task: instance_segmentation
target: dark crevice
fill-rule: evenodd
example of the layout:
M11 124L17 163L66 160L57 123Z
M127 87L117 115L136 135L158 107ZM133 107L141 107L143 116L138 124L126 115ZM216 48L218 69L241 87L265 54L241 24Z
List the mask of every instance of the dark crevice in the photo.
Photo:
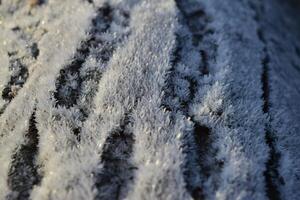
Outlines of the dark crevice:
M45 0L29 0L28 2L31 7L38 6L40 6L45 3Z
M208 178L210 174L212 168L211 163L207 162L207 157L211 147L211 130L207 126L199 124L200 123L195 122L194 125L193 140L194 144L189 146L188 150L194 150L196 154L196 158L194 162L199 166L199 172L196 173L201 173L202 177ZM194 178L192 174L196 172L190 172L192 171L188 170L184 173L187 179L187 188L192 188L190 192L194 200L201 200L205 199L205 195L203 190L200 185L191 185L188 180Z
M262 63L263 68L262 79L262 85L263 93L262 97L264 101L263 108L264 113L268 113L269 111L269 104L270 106L269 99L269 92L270 94L269 87L269 64L270 60L268 55L267 55L263 58ZM267 51L265 50L264 50L265 52Z
M209 74L209 70L208 67L209 69L208 65L209 67L208 62L208 56L206 51L202 50L200 52L202 59L203 64L202 69L202 73L203 75L207 75Z
M177 42L176 47L172 55L171 54L172 58L171 56L171 61L170 61L172 66L174 66L180 62L182 56L181 55L182 48L179 40L177 39L181 36L177 34L176 33ZM170 73L174 73L174 67L172 67L169 72Z
M33 58L37 59L39 55L39 49L37 43L33 43L31 47L31 53Z
M94 1L92 0L86 0L88 3L93 4L94 4Z
M266 163L266 169L264 173L266 188L266 193L269 199L274 200L279 200L281 199L280 195L279 186L285 183L284 182L278 170L281 156L276 147L276 142L277 138L270 126L271 120L270 118L269 121L266 125L265 138L266 143L269 148L269 157ZM268 49L268 43L265 37L265 33L263 27L263 14L265 11L263 4L263 0L257 5L250 2L249 4L251 9L255 12L254 19L257 23L259 27L257 29L257 34L258 38L264 46L263 49L263 57L261 62L262 68L262 73L261 77L262 87L263 95L262 93L263 105L262 109L265 114L269 115L270 105L270 84L269 86L270 57Z
M300 47L296 46L295 47L295 51L297 58L298 56L298 60L297 64L295 60L292 64L295 69L299 72L300 72L300 62L299 64L300 56Z
M3 114L6 108L6 106L2 106L4 107L0 108L0 116Z
M199 158L204 173L206 173L207 178L209 175L210 167L208 166L205 168L203 168L206 159L204 156L208 151L209 153L209 147L211 143L211 129L206 126L196 123L194 126L194 135L198 150L200 158L200 160Z
M264 37L264 33L261 27L260 29L258 26L257 30L257 34L260 41L265 44L266 42L265 38ZM266 51L266 49L263 50Z
M281 156L280 154L275 147L276 141L276 137L271 131L267 129L266 132L265 138L266 142L269 147L269 158L266 164L266 168L267 168L264 173L264 174L266 181L266 191L269 198L269 199L274 200L280 200L280 193L277 186L285 184L283 179L280 175L278 169Z
M79 72L80 68L84 62L83 60L74 60L66 69L62 69L60 72L60 76L58 81L57 82L57 90L54 95L55 99L57 99L57 105L64 106L68 108L69 108L75 104L80 94L80 90L79 89L81 85L82 81L81 77L79 76ZM64 94L59 94L62 93Z
M41 178L38 172L38 167L35 163L36 156L38 152L39 134L36 125L35 117L35 113L33 113L30 119L29 123L29 127L28 131L25 136L25 143L21 145L21 146L13 156L11 165L8 176L7 184L11 191L7 197L7 199L12 200L24 200L29 199L30 193L34 185L39 184Z
M93 25L90 38L82 43L80 48L76 52L72 62L70 64L60 71L60 75L56 83L56 91L54 94L54 96L57 101L57 106L62 106L68 108L72 107L76 104L79 97L80 97L83 79L80 74L80 71L85 61L89 55L92 48L96 48L100 45L106 41L98 41L95 36L98 33L103 33L107 31L110 27L112 20L112 8L107 4L106 4L98 10L98 14L92 21L92 25ZM108 60L105 56L105 52L103 52L103 58L106 62Z
M18 51L11 51L7 52L7 54L9 58L9 65L8 67L11 74L9 81L6 85L2 91L1 96L6 102L0 109L0 115L3 114L6 108L9 104L17 95L20 89L23 87L29 76L28 67L25 60L29 58L32 59L32 58L36 60L38 58L39 54L39 49L37 43L33 43L30 45L28 45L29 50L30 54L25 56L20 56ZM21 29L17 26L12 29L15 31L17 31Z
M19 58L14 58L9 61L9 67L10 71L13 71L13 75L11 76L10 80L2 92L2 98L7 101L10 102L17 94L20 89L21 88L22 88L28 77L28 71L27 67L23 64L21 59ZM14 55L13 53L10 53L8 54L10 57Z
M79 143L81 140L81 133L80 135L81 131L81 127L75 127L77 128L73 128L72 131L75 136L76 136L76 139Z
M21 29L19 26L15 26L10 29L14 32L18 32L22 30Z
M295 49L296 54L300 59L300 47L296 46Z
M132 181L133 183L134 173L137 168L132 164L131 158L133 150L134 140L133 134L128 130L127 130L130 123L127 116L119 129L115 131L109 136L104 145L104 149L101 157L101 161L103 165L103 167L101 171L95 174L95 187L97 191L96 199L106 200L116 200L123 199L126 197L128 190L128 186Z
M183 167L184 173L184 177L186 184L186 188L194 199L197 200L204 199L205 194L198 180L199 177L210 176L203 174L211 170L211 162L207 163L208 152L210 152L211 136L211 130L203 124L199 124L192 116L189 112L189 108L194 101L197 92L200 86L199 81L200 76L207 75L209 74L209 60L214 55L210 55L206 49L208 44L207 37L214 33L207 25L211 22L211 18L206 13L202 5L196 2L192 3L190 1L176 0L176 3L179 10L179 21L182 25L183 28L176 33L176 39L177 43L173 53L173 56L171 62L172 67L169 71L165 87L164 89L165 93L162 105L167 111L171 112L171 119L174 120L175 113L180 112L187 118L190 118L194 125L194 129L191 134L187 134L182 138L183 144L183 153L186 154L185 166ZM186 60L185 55L191 49L196 52L198 52L200 58L200 66L195 62ZM194 69L196 73L184 74L180 71L180 64L184 64L193 71ZM194 75L199 73L199 77ZM181 84L182 82L186 84Z
M102 7L98 8L96 17L92 20L92 24L89 32L89 36L87 40L82 42L80 47L77 50L73 58L71 63L62 69L56 83L56 90L53 95L56 101L56 106L64 107L68 109L72 107L74 108L78 108L78 114L80 122L84 122L89 114L89 106L92 102L92 100L97 91L97 86L107 65L116 48L121 45L123 41L128 35L127 33L123 33L119 36L115 37L113 30L110 29L112 23L121 26L125 29L129 26L129 15L127 11L119 8L113 8L106 2ZM73 132L79 142L80 142L80 135L81 129L76 123L73 128ZM93 59L97 62L97 66L87 67L86 68L85 63L89 59ZM112 39L106 40L105 38L109 37L110 35ZM88 83L89 88L85 87Z

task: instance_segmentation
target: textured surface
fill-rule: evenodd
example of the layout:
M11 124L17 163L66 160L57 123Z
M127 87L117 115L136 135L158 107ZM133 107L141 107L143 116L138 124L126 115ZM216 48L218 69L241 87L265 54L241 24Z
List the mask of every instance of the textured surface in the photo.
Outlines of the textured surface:
M263 199L295 200L300 198L300 38L300 9L298 1L263 0L63 0L0 0L0 199L32 199L36 200L77 199L165 199L208 199Z

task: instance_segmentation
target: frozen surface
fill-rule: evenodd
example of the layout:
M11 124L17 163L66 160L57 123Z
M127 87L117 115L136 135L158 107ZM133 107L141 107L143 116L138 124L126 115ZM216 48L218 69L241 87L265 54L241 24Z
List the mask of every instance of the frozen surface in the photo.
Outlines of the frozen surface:
M0 199L32 199L36 200L65 199L171 199L225 199L268 199L297 200L300 195L300 38L300 9L298 1L264 0L234 0L230 1L210 0L11 0L0 0Z

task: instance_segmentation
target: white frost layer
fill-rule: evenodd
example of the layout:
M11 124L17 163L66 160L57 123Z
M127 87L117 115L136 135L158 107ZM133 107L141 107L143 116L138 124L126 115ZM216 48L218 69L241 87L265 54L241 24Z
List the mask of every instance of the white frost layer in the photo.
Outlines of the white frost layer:
M77 119L80 106L69 108L57 106L53 96L61 70L70 62L80 42L89 37L85 33L91 25L91 19L96 11L86 0L48 0L47 6L31 11L38 14L21 18L30 9L20 0L0 0L2 4L0 10L0 51L0 92L10 79L9 59L5 54L12 48L25 51L26 41L37 41L40 53L37 61L29 62L29 78L10 105L0 97L0 109L4 104L9 105L0 117L0 199L4 199L8 192L7 179L13 155L24 142L30 116L35 112L40 137L37 163L41 170L42 178L40 185L35 186L31 194L31 199L93 199L97 197L96 174L102 172L104 163L100 160L108 137L126 126L126 134L133 134L134 142L134 149L131 157L136 167L133 181L128 184L129 189L127 199L192 199L186 188L187 184L184 175L187 153L182 150L187 138L193 135L193 123L182 115L191 116L193 121L211 130L208 152L202 152L211 163L199 163L200 172L193 170L197 176L192 181L193 187L201 189L206 199L267 199L267 182L264 174L272 149L265 139L267 127L275 136L273 144L280 155L278 171L281 184L276 185L281 194L281 199L299 199L300 174L299 161L300 104L299 79L300 47L297 30L297 20L285 17L289 10L279 1L232 0L230 3L216 0L189 0L203 4L205 13L211 16L213 32L209 37L204 36L204 41L199 47L192 47L191 40L180 47L187 52L173 70L171 59L174 53L176 32L180 27L177 21L178 12L174 0L94 0L92 4L97 8L108 2L110 5L129 9L132 20L130 26L131 35L116 51L108 63L98 86L97 93L90 106L85 100L83 89L81 102L89 111L89 115L85 122ZM178 91L173 94L181 103L175 102L173 113L162 109L168 72L177 70L173 83ZM263 62L266 52L269 56L268 70L270 112L263 113L263 89L262 76L264 69ZM32 38L23 41L10 29L18 25L24 25L21 29L37 22L37 18L42 20L35 33L28 33ZM203 76L197 66L206 62L199 56L200 49L208 51L216 51L215 55L207 60L209 73ZM88 73L89 69L96 68L100 63L87 57L80 73ZM259 21L253 8L248 3L264 4L265 11ZM189 78L197 82L197 89L194 100L189 100L190 85ZM81 142L77 141L70 124L77 123L81 130ZM88 90L98 83L86 81L83 86ZM117 34L122 32L116 24L112 24ZM182 101L190 104L180 111ZM184 36L191 37L186 27L181 30L187 32ZM211 43L216 46L207 47L205 42ZM260 28L265 39L256 31ZM191 6L191 12L198 9ZM197 154L197 150L187 155ZM106 39L111 38L108 32ZM200 171L208 167L208 171Z

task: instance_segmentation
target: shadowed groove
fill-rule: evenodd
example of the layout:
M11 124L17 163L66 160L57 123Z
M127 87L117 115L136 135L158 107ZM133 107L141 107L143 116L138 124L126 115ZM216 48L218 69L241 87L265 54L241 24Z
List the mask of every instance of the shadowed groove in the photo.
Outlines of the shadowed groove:
M57 101L57 106L61 106L69 108L75 105L80 96L82 83L84 81L80 74L80 71L85 61L89 55L91 47L95 47L105 41L98 41L94 35L98 33L102 33L106 32L109 28L112 21L112 15L113 9L106 3L104 6L98 9L97 16L92 20L92 24L91 35L89 39L83 42L80 47L75 54L73 59L70 64L60 71L60 75L56 83L56 91L54 94L54 96ZM107 62L109 58L105 58L105 55L103 55L103 60Z
M203 62L202 73L203 75L207 75L209 74L208 63L208 56L206 51L202 50L200 52Z
M29 123L29 127L28 131L25 136L25 143L21 145L21 146L13 156L7 182L9 187L11 191L7 198L7 199L12 200L20 200L29 199L30 193L34 185L36 185L40 182L41 178L38 172L38 167L35 163L35 159L38 152L39 137L35 119L35 113L33 113L30 119Z
M200 86L198 80L203 76L209 74L209 61L210 57L203 44L203 42L207 36L215 32L208 28L208 24L211 20L206 13L202 6L197 3L193 5L188 2L181 0L177 0L176 3L180 12L179 21L182 25L183 29L179 30L176 34L177 45L174 51L172 60L171 61L172 67L169 72L165 89L165 95L162 106L172 113L181 112L185 117L190 119L194 125L194 128L191 134L182 139L183 145L183 152L187 155L184 166L184 178L186 183L186 187L193 199L197 200L204 199L204 192L199 182L195 183L194 180L204 175L202 171L208 171L209 166L205 164L207 159L210 146L211 129L206 126L195 121L189 112L189 108L193 103L197 92ZM201 59L200 64L196 62L184 60L183 52L191 49L198 53L198 54ZM196 71L187 75L182 73L179 68L181 63L185 63L188 67ZM180 94L179 89L185 91L186 95ZM178 83L183 82L183 81L186 82L184 87ZM193 6L193 12L189 11L190 6ZM186 30L190 34L183 34Z
M207 127L198 123L195 123L194 128L194 140L196 144L196 151L199 157L198 158L198 162L201 167L201 172L208 177L209 175L210 170L211 166L207 165L206 162L206 156L205 156L209 151L211 140L211 130ZM195 188L192 192L192 197L196 200L200 200L205 199L204 194L204 193L201 187L200 186Z
M114 8L106 2L102 7L98 8L97 15L92 21L92 26L90 29L89 38L81 44L74 56L73 61L63 69L60 72L60 74L56 82L56 90L54 93L54 97L56 100L56 106L64 107L68 109L72 107L74 108L78 108L78 113L81 122L84 122L88 116L90 111L85 107L89 107L92 103L94 97L97 92L97 86L108 63L116 48L122 44L123 40L125 40L129 33L122 33L117 37L113 36L113 39L105 41L105 39L109 34L113 35L115 30L111 30L111 24L115 23L121 26L125 29L129 26L129 19L130 17L126 10L122 10L121 8ZM91 58L91 57L97 61L97 66L93 67L86 67L85 65L87 60ZM76 125L72 129L79 142L80 140L81 128ZM86 85L90 87L86 92Z
M128 187L131 182L133 182L134 172L136 169L131 160L133 150L134 140L133 134L128 130L130 124L128 115L126 115L125 119L120 128L112 133L107 139L104 145L104 150L101 156L101 163L104 165L101 171L95 174L95 187L97 191L96 199L112 199L116 200L123 199L126 197L128 191Z
M57 107L64 107L68 109L72 107L79 108L79 115L84 117L79 119L82 123L86 120L90 111L85 109L86 104L91 103L94 96L97 92L97 86L99 82L107 64L116 48L121 45L130 32L126 31L129 26L130 15L128 11L118 7L113 7L106 2L102 7L98 9L98 14L92 21L92 26L88 40L84 41L78 49L74 56L73 61L61 71L60 75L56 83L56 92L53 94L57 102ZM102 167L100 172L94 172L95 178L95 183L94 187L96 192L96 199L119 199L126 196L126 192L130 181L133 181L133 173L135 168L131 162L134 139L132 133L127 133L127 128L130 124L127 115L121 124L119 129L114 131L106 140L104 144L103 151L100 158ZM99 62L96 69L90 69L85 66L85 62L91 56L96 56L96 60ZM83 93L84 86L90 81L93 81L94 86L87 95ZM73 132L79 141L81 136L81 127L73 127ZM119 26L123 29L119 36L115 34L116 30L110 25ZM82 95L88 96L89 100L80 103L79 101ZM105 40L110 34L112 39Z
M264 172L266 188L266 193L269 199L276 200L280 200L280 193L278 188L280 184L284 184L283 180L280 175L278 169L281 155L276 148L276 142L277 138L269 125L271 121L266 124L265 137L265 141L269 148L269 157L266 163L266 169ZM262 95L263 103L263 107L262 109L264 113L269 115L270 104L269 97L270 93L269 78L269 71L270 57L268 48L268 44L265 37L265 33L263 29L262 15L265 11L264 4L263 6L263 1L260 1L258 6L252 3L249 3L250 8L254 11L255 15L254 14L254 19L257 23L259 27L257 29L257 35L259 39L263 45L263 57L261 62L262 68L262 73L261 77L262 89L263 93Z
M45 3L45 0L28 0L28 4L32 7L37 6L39 6Z
M13 51L8 51L7 54L9 58L9 65L8 67L11 74L9 81L1 92L1 98L7 102L0 108L0 115L3 114L6 108L10 103L18 94L19 90L23 87L27 80L29 76L29 74L28 67L26 63L26 59L30 58L31 59L37 60L40 52L39 53L39 48L37 43L36 42L32 42L26 47L29 51L29 54L24 56L25 55L21 56L19 50ZM12 31L17 32L22 31L20 27L16 26L12 28L11 27Z
M13 75L11 77L9 82L2 92L2 98L7 101L10 102L17 94L19 90L24 84L26 81L28 77L28 70L26 66L22 63L21 59L17 58L15 59L11 59L9 62L10 67L9 65L10 70L14 70L15 71Z

